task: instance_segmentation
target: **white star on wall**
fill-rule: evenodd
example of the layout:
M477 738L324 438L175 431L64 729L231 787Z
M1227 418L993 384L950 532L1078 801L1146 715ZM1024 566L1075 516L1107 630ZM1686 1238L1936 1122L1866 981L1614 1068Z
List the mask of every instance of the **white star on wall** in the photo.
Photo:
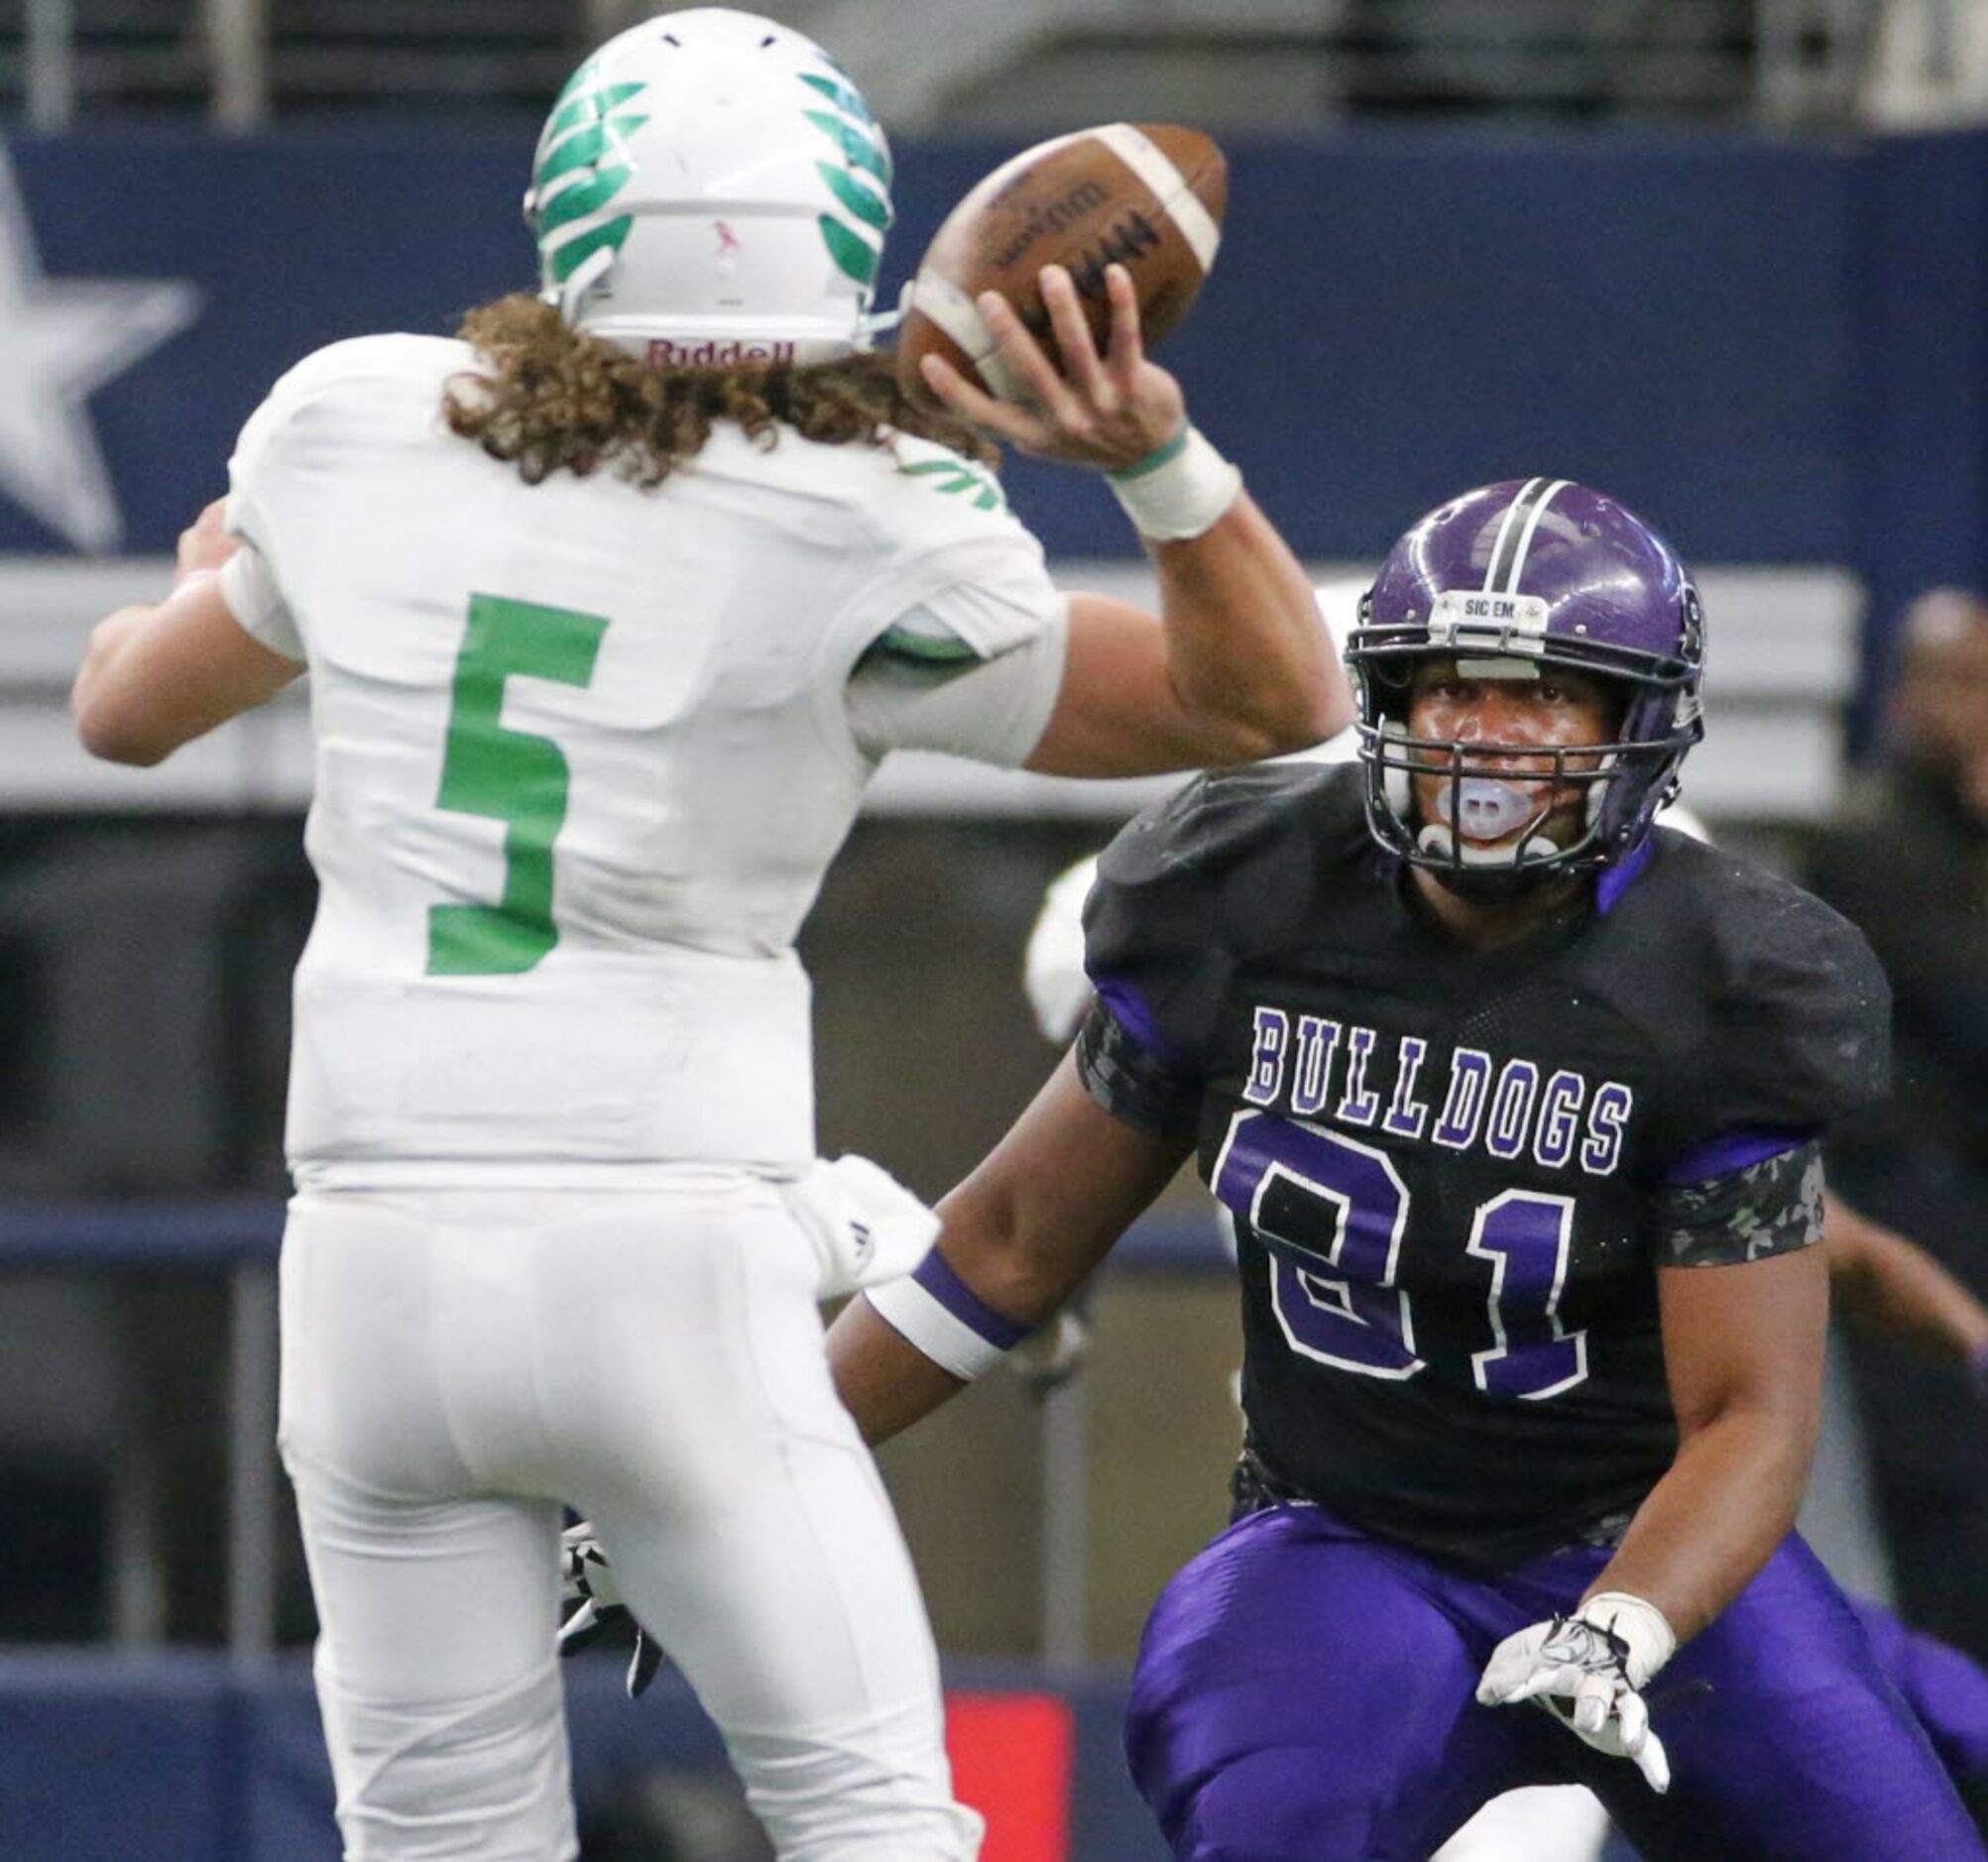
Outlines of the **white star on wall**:
M104 552L119 545L124 524L84 402L91 393L191 322L200 310L201 294L189 281L48 280L41 274L28 218L4 145L0 145L0 491L81 551Z

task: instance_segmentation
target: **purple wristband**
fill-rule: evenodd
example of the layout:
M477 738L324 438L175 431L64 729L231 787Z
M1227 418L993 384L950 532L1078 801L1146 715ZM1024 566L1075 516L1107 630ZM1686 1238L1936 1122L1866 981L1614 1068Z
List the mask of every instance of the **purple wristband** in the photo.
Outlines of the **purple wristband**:
M1005 1351L1025 1338L1030 1329L993 1310L960 1279L935 1247L930 1250L911 1278L945 1308L951 1315L996 1350Z

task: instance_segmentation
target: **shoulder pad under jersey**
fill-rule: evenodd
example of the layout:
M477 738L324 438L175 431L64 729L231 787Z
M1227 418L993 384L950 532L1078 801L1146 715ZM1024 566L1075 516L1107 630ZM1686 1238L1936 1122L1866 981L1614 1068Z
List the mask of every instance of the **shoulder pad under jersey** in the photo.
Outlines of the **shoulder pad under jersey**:
M443 387L451 375L474 367L474 351L456 339L403 334L381 334L342 340L310 353L280 377L242 429L229 465L237 493L251 489L267 453L290 423L305 407L350 397L415 394L432 399L438 410Z
M1281 942L1309 912L1318 875L1341 847L1367 847L1357 772L1348 765L1259 764L1201 776L1135 819L1105 849L1085 912L1086 972L1109 1002L1114 989L1135 994L1147 1024L1162 1030L1170 1050L1191 1055L1210 1034L1226 980L1239 956Z
M1680 839L1664 850L1696 893L1718 969L1705 1051L1699 1056L1694 1093L1701 1105L1705 1131L1761 1128L1813 1131L1887 1093L1890 1076L1890 991L1882 971L1862 934L1832 908L1778 873L1732 854Z

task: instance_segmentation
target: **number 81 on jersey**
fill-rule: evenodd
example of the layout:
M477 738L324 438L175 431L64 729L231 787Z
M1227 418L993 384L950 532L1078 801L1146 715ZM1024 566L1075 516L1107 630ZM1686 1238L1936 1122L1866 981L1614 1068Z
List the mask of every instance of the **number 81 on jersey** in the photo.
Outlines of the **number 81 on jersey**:
M1411 1294L1396 1283L1411 1194L1386 1152L1332 1130L1269 1112L1249 1110L1233 1115L1210 1181L1216 1195L1263 1243L1268 1253L1273 1303L1286 1339L1299 1354L1355 1374L1405 1380L1427 1367L1417 1351ZM1574 1198L1512 1189L1479 1204L1464 1248L1492 1268L1486 1316L1491 1342L1471 1353L1472 1380L1489 1394L1537 1400L1553 1397L1580 1383L1587 1375L1585 1333L1566 1333L1557 1312L1571 1251Z

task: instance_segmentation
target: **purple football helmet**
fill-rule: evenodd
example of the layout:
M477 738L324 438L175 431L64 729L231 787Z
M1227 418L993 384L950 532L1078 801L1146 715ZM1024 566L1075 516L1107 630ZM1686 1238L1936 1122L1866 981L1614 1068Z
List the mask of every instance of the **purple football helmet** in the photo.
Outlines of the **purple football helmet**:
M1569 481L1536 478L1498 483L1462 494L1423 518L1396 543L1364 598L1345 655L1356 687L1369 827L1383 846L1406 860L1451 875L1579 871L1620 862L1646 838L1655 812L1677 792L1684 754L1701 735L1699 692L1703 647L1701 605L1683 565L1657 532L1612 499ZM1615 741L1542 753L1538 779L1585 789L1584 829L1565 848L1538 834L1509 847L1470 847L1444 823L1417 822L1410 777L1420 770L1449 776L1447 821L1482 820L1491 839L1513 808L1506 768L1481 761L1501 747L1408 736L1409 679L1418 661L1435 655L1483 662L1486 677L1558 665L1598 677L1619 699Z

